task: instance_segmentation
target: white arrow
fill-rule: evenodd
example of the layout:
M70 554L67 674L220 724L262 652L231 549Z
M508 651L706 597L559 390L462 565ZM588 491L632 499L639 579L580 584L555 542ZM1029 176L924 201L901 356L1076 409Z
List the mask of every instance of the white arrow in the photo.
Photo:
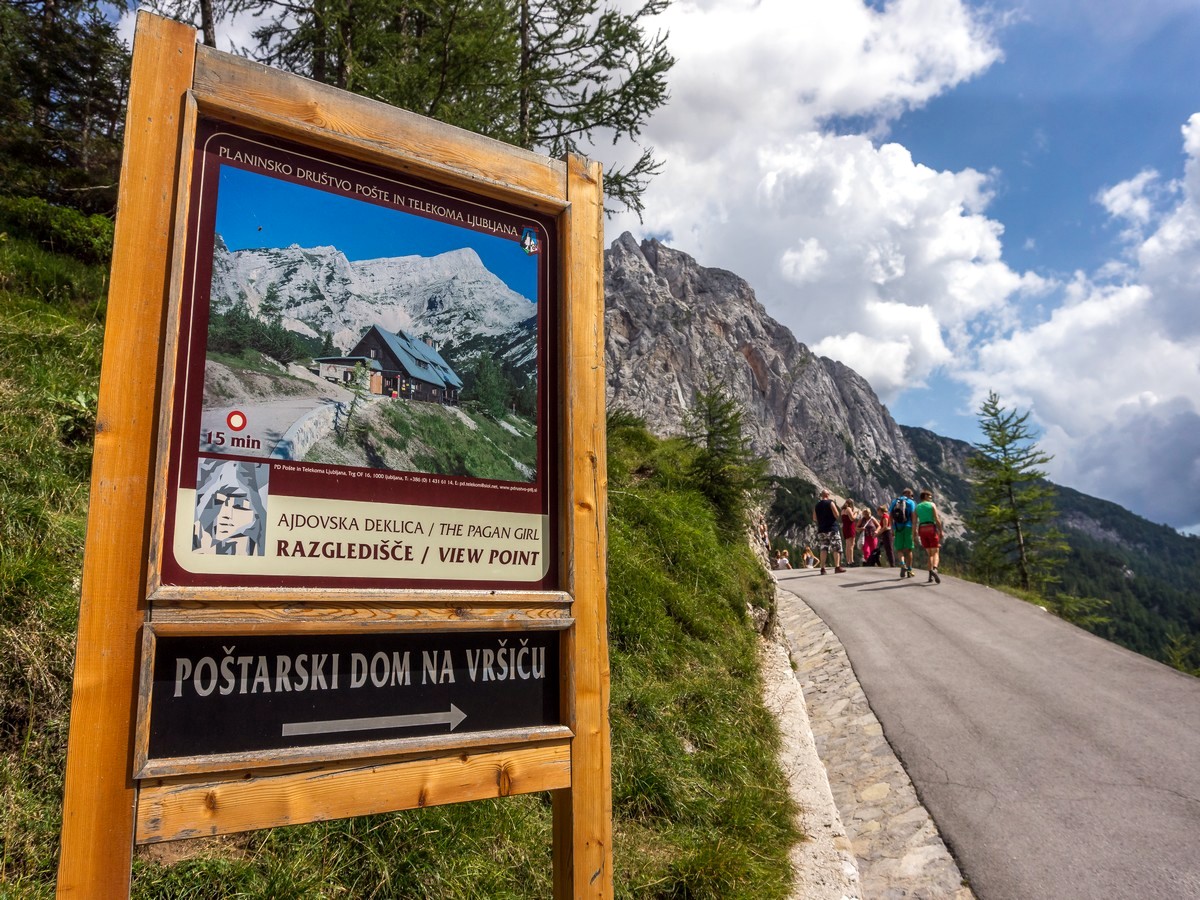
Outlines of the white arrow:
M293 723L287 723L282 726L282 736L314 734L324 734L368 730L411 727L429 725L448 724L451 732L467 717L453 702L448 711L431 713Z

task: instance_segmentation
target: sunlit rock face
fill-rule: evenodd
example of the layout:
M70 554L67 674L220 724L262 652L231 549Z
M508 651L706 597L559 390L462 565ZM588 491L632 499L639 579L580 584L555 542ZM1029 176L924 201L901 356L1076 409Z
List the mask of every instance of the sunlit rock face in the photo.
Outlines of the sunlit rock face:
M916 453L906 430L896 423L865 380L843 364L815 355L786 328L768 315L746 282L728 271L701 266L691 257L651 239L639 244L627 233L614 242L605 257L607 390L610 406L626 409L644 418L656 434L679 433L694 396L712 380L743 406L746 428L756 452L768 458L772 474L801 477L859 502L884 503L904 487L931 487L950 504L968 447L926 432L921 454ZM929 464L941 459L950 467L945 473Z

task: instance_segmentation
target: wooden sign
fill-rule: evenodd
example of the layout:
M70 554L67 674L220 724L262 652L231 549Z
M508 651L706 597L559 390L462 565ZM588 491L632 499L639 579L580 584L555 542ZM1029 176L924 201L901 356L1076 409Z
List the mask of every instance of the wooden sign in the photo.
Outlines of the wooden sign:
M207 634L150 627L145 628L144 670L153 681L143 692L135 775L153 777L203 769L230 770L340 757L360 759L427 747L433 737L439 745L468 743L482 734L535 730L540 736L569 737L569 731L561 728L559 632L384 632L373 628L352 633Z
M64 803L58 896L127 895L132 845L542 790L553 791L556 897L612 896L606 627L602 215L599 165L581 159L551 160L197 45L193 29L140 12L135 43L101 382Z

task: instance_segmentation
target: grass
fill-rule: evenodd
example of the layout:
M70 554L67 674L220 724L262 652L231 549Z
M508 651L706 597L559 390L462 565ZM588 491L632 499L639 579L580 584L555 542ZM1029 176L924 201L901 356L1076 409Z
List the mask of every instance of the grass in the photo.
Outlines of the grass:
M34 244L9 238L0 242L0 357L6 362L0 376L0 590L0 885L19 896L48 896L55 869L74 635L78 611L78 577L85 531L95 383L101 344L102 277L96 268L50 254Z
M712 508L684 477L687 450L678 442L659 442L637 426L626 426L610 434L610 648L613 677L611 706L617 893L626 897L764 898L788 895L788 849L796 839L785 781L775 762L779 739L774 722L762 706L755 637L746 620L747 600L766 607L771 601L770 582L747 546L722 541Z
M721 539L712 508L685 477L688 449L627 423L610 436L610 609L615 889L620 898L770 898L787 896L790 887L789 848L797 838L785 778L774 760L778 739L773 718L761 707L755 636L747 621L745 603L769 604L770 582L746 546ZM0 250L0 457L0 839L0 898L50 898L54 890L73 646L87 503L91 419L102 335L103 278L97 270L45 254L37 246L9 240ZM551 810L548 796L541 794L262 831L191 849L197 855L169 863L141 853L134 863L134 898L545 898L551 891ZM488 440L530 441L496 425Z

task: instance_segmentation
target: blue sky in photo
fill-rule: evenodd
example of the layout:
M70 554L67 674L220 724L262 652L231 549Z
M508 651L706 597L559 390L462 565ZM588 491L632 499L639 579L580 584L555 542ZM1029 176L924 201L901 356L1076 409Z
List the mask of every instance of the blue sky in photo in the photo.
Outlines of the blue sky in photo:
M220 234L230 250L271 248L333 246L355 261L416 255L426 257L464 248L473 248L488 269L518 293L536 303L538 256L525 254L519 243L456 225L228 165L221 165L215 231Z

